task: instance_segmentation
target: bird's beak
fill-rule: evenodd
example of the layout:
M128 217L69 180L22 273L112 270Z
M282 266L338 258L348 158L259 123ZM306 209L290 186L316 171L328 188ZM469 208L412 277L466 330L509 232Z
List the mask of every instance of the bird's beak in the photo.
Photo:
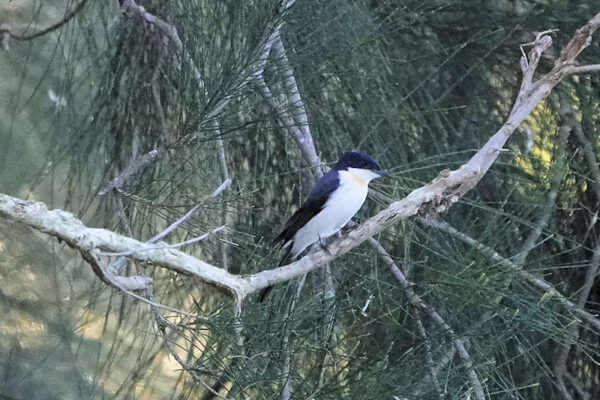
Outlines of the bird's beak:
M388 176L387 172L383 170L374 170L373 172L383 177Z

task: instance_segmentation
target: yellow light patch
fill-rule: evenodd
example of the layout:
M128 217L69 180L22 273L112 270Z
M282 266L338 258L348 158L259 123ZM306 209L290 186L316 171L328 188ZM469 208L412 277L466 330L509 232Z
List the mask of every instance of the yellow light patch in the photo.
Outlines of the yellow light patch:
M359 176L349 171L348 170L349 175L357 182L362 185L368 185L368 182Z

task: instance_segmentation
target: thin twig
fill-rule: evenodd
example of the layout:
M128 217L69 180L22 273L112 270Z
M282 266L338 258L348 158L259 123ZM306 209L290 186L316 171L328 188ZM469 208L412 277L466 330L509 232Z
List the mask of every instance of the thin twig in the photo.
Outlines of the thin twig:
M374 246L404 291L409 301L413 306L429 315L432 320L448 333L455 345L459 356L463 360L463 365L467 371L467 375L473 387L476 400L484 400L486 399L483 387L473 367L473 363L463 341L445 321L436 310L426 303L412 288L413 284L407 279L401 270L381 245L373 243L373 248Z
M418 332L420 337L423 342L425 348L426 356L427 367L430 378L438 397L443 398L443 394L436 372L435 367L435 363L433 358L431 346L429 342L427 332L420 318L420 310L414 307L416 318L416 323Z
M320 161L315 148L313 139L308 120L308 118L304 104L298 88L293 69L290 65L284 45L278 30L276 34L273 46L273 51L278 60L283 66L283 72L286 83L286 87L290 94L289 104L294 108L294 112L290 112L295 124L296 129L292 130L295 139L305 156L312 170L316 170L316 176L320 178L319 170Z
M137 158L131 163L116 177L108 184L99 191L97 195L102 196L111 191L122 187L134 175L139 171L150 164L158 158L163 157L169 151L162 149L154 149Z
M215 119L213 124L217 138L218 159L220 168L221 177L224 181L230 179L227 164L227 159L225 145L220 130L219 122ZM221 256L221 267L226 270L229 270L228 250L227 245L224 241L219 241L219 249ZM222 207L221 212L221 219L220 221L221 225L227 225L227 219L228 213L226 207Z
M99 276L101 280L125 294L144 303L157 308L163 309L194 318L205 320L205 318L198 315L193 314L149 300L132 292L132 290L141 290L145 291L150 289L153 281L150 277L136 276L126 277L113 275L110 271L102 267L102 264L98 257L97 251L80 249L82 256L92 267L95 273Z
M272 49L277 55L282 65L283 69L282 73L286 77L287 89L289 90L291 98L288 98L288 104L282 105L277 102L265 80L263 67L260 75L257 76L256 84L265 101L274 113L280 126L288 131L303 154L316 178L319 178L324 174L320 167L320 161L315 148L305 108L295 79L293 70L289 64L283 43L280 36L279 31L275 31L269 41L272 45Z
M523 279L539 289L543 290L550 296L554 297L566 308L578 315L592 325L600 333L600 319L586 311L578 307L549 283L543 279L535 276L528 272L522 269L522 267L502 256L494 250L462 232L459 231L445 222L433 219L424 220L420 219L423 223L441 230L450 234L470 245L502 266L517 274Z
M561 109L561 116L564 120L564 124L569 124L583 147L584 157L586 161L594 179L591 184L597 196L597 202L600 202L600 173L596 156L591 144L585 135L581 126L564 96L559 98ZM572 400L573 398L567 388L565 382L565 378L584 400L588 396L581 391L580 386L575 377L568 373L567 363L572 346L579 338L579 323L575 321L568 327L568 340L566 345L562 347L554 363L554 372L561 392L565 400ZM590 264L587 270L584 283L581 289L578 297L577 306L579 309L584 310L600 267L600 241L596 239L596 245L591 258Z
M150 243L154 243L160 240L169 234L185 221L192 215L204 204L208 201L216 197L225 190L231 185L231 179L226 179L223 183L208 196L191 209L183 216L170 225L164 230L147 241Z
M576 343L579 337L579 323L575 321L569 326L568 337L568 342L561 350L554 363L554 372L562 394L565 400L572 400L573 398L566 387L564 380L568 375L567 363L572 344ZM581 289L578 299L577 306L579 309L583 310L591 292L595 279L598 274L600 263L600 242L598 242L592 256L589 266L587 270L584 284ZM569 382L576 388L578 386L573 382Z
M255 52L258 56L256 61L248 64L238 75L231 85L232 90L239 91L255 79L256 71L263 71L266 60L263 56L264 52L271 49L272 41L272 36L279 28L285 15L294 3L294 0L288 0L282 4L272 21L266 25L265 30L259 41ZM173 44L175 53L181 56L181 62L189 65L192 70L200 91L204 94L204 83L201 75L190 56L185 50L175 27L156 16L147 12L142 6L138 6L133 0L125 0L121 8L122 13L127 16L138 16L148 23L153 24L169 38L169 43ZM163 146L152 150L141 157L131 161L121 174L115 177L112 181L99 191L100 196L113 189L122 187L127 181L141 169L175 152L177 148L184 146L197 135L185 137L177 143L171 146ZM232 92L223 96L217 100L198 123L200 127L211 121L223 111L235 97Z
M151 79L151 89L155 112L159 122L162 137L167 138L168 134L166 126L167 126L165 118L164 110L162 105L160 93L160 75L161 69L163 62L166 43L160 43L158 52L156 64L153 71Z
M226 226L220 226L200 236L181 242L174 244L168 244L155 246L141 250L116 253L106 252L99 252L98 255L103 256L113 257L120 256L129 256L134 254L139 251L149 251L165 249L173 249L192 244L202 241L209 237L212 234L220 232L224 230Z
M557 61L552 71L536 80L523 85L527 90L519 94L509 117L505 123L470 160L455 171L444 170L431 182L414 190L406 197L391 204L354 230L334 241L329 247L329 252L318 251L290 264L243 277L234 275L175 249L141 252L134 258L139 261L152 263L178 272L191 274L204 281L227 289L239 299L272 285L295 278L324 265L386 229L399 220L418 215L431 215L446 210L479 182L495 161L507 140L519 125L561 80L569 63L588 45L590 36L600 25L600 13L579 30L567 46L566 57ZM121 252L141 249L150 246L136 240L107 230L88 228L78 219L70 213L60 210L49 211L44 203L20 199L0 193L0 217L21 223L65 241L74 248L82 252L97 249L115 252ZM546 286L550 294L556 296L563 305L572 309L572 304L551 286L541 281L535 285ZM548 36L543 36L532 51L538 53L548 48L552 42ZM530 61L529 66L536 64Z
M297 301L303 289L307 275L303 275L298 284L290 305L286 314L283 320L287 321L283 341L283 347L285 351L285 354L282 371L281 375L283 386L280 396L280 400L289 400L291 397L290 370L292 345L292 340L289 338L293 329L291 325L292 321L290 318L291 314L294 312Z
M40 37L57 29L66 24L81 11L88 0L82 0L69 12L65 15L63 19L51 25L32 34L24 35L15 34L6 28L0 28L0 34L7 35L12 38L19 41L28 41Z
M452 345L447 347L440 357L438 357L438 362L434 365L430 374L432 374L437 377L443 369L447 367L447 365L451 363L454 358L456 354L456 349L454 345ZM430 384L430 379L423 379L421 383L417 387L413 394L414 398L421 398L424 391L428 389ZM466 338L462 340L467 348L469 347L469 343ZM444 394L445 390L441 393Z
M211 194L205 198L181 217L167 227L166 229L150 238L146 243L149 244L153 244L159 241L168 235L188 219L207 201L218 196L222 192L228 188L231 184L231 179L227 179L216 189ZM114 275L118 275L122 267L125 263L127 259L126 257L122 257L117 260L108 268Z
M202 377L198 375L195 368L191 366L181 358L169 340L166 330L168 328L175 330L178 328L171 323L160 313L158 308L152 307L153 312L161 335L166 346L169 352L185 371L189 373L195 381L199 383L215 396L223 400L231 400L216 391L202 379ZM149 298L153 297L151 289L149 292Z

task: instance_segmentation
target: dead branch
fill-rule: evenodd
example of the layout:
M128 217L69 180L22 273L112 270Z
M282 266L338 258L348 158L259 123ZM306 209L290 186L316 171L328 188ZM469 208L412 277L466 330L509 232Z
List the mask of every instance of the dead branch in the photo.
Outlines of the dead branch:
M151 244L157 243L172 232L179 226L193 215L205 202L217 196L231 185L231 179L226 179L223 183L208 196L196 205L180 218L178 219L161 232L150 238L146 243ZM115 275L119 274L122 267L125 263L127 259L126 257L121 257L108 267L108 270ZM122 205L118 208L121 210L123 209ZM120 203L120 198L117 199Z
M0 28L0 34L4 36L5 43L4 45L6 49L8 46L8 38L12 38L19 41L28 41L40 37L57 29L61 27L66 24L81 11L88 0L81 0L70 12L66 13L63 19L49 26L34 33L30 34L16 34L12 32L6 28Z
M28 201L1 194L0 199L0 217L21 223L65 242L78 251L85 257L93 251L103 251L119 253L134 251L129 257L137 261L155 264L181 273L188 274L198 277L207 282L224 287L234 293L246 293L248 284L240 278L175 249L155 249L154 245L136 240L104 229L92 228L87 227L71 213L60 210L49 211L42 202Z
M64 241L83 254L96 250L115 252L135 251L130 258L194 276L204 281L227 289L240 301L249 294L269 286L298 277L325 264L386 229L398 220L416 215L427 215L444 211L478 183L498 157L499 152L513 132L541 100L545 98L564 76L568 68L589 40L579 46L579 50L569 50L564 58L559 59L551 71L534 81L533 73L541 55L553 42L549 36L543 35L536 40L527 60L521 63L524 74L520 92L507 121L467 163L453 171L443 171L432 182L415 190L402 200L396 201L351 232L333 242L328 253L321 251L310 254L291 264L246 276L236 276L196 258L174 249L151 249L152 246L107 230L87 227L71 213L59 210L49 211L43 203L23 200L0 193L0 217L24 224ZM585 26L587 35L591 35L600 24L600 12ZM546 289L556 296L562 296L561 304L572 304L550 286Z
M227 159L225 145L220 130L219 122L215 120L213 124L217 138L218 157L220 169L221 177L224 180L230 180L228 167L227 166ZM221 267L226 270L229 270L229 265L227 247L226 243L223 241L219 241L219 248L221 256ZM226 207L223 207L221 211L221 217L220 222L223 226L227 225L227 220L228 212Z

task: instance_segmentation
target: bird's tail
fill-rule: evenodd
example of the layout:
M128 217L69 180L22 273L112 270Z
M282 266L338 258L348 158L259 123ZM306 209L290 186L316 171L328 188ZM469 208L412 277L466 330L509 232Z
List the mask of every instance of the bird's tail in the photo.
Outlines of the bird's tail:
M293 243L290 242L289 244L285 244L283 248L282 247L283 252L279 262L278 267L288 264L292 259L292 253Z
M268 286L261 291L258 298L258 302L261 303L262 303L270 292L272 290L273 286Z
M277 267L285 265L292 261L293 257L292 256L292 247L293 247L292 243L288 243L283 246L283 253ZM268 286L261 291L258 298L258 302L263 302L272 289L272 286Z

